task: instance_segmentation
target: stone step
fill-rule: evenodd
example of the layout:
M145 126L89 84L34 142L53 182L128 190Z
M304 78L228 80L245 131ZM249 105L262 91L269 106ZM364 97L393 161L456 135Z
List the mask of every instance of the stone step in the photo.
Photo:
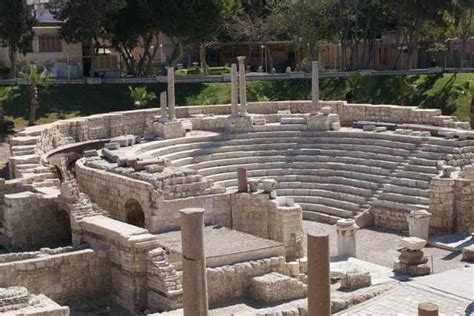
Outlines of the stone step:
M403 194L399 194L390 192L384 192L379 195L379 200L383 200L392 201L399 203L406 204L429 205L429 198L424 197L412 196Z
M334 207L329 206L320 204L300 203L297 203L302 207L305 212L315 212L323 214L325 214L342 218L352 218L355 214L351 211Z
M396 176L396 177L412 179L416 180L429 181L435 176L432 174L426 174L418 172L405 170L404 170L397 171Z
M322 197L335 199L353 204L359 205L367 202L367 198L362 197L345 193L329 191L322 190L302 189L303 188L283 189L279 188L277 191L278 195L283 196L297 196L303 199L306 197Z
M332 224L336 224L338 220L342 218L337 216L321 213L314 211L303 211L303 219L305 220L318 222L323 223Z
M248 170L247 173L248 177L253 177L258 178L269 177L271 178L275 176L291 174L295 176L301 176L303 180L307 176L312 177L316 176L320 178L331 178L344 179L345 183L352 185L358 181L362 181L360 187L367 188L383 183L386 177L362 173L359 173L341 170L305 169L280 169L266 169ZM230 172L216 174L211 174L206 177L213 179L215 183L225 180L236 179L236 171Z
M394 202L396 201L382 200L378 199L372 203L373 206L395 210L403 211L407 213L407 216L410 211L414 210L421 209L427 210L430 207L427 205L421 205L404 203Z
M422 197L429 198L429 194L430 194L429 190L425 189L420 189L412 187L403 186L391 184L385 184L382 189L385 192L390 192L405 195L419 196Z
M282 124L284 125L276 124L267 124L265 125L255 126L254 125L253 130L257 132L270 131L302 131L307 130L307 125L305 124Z
M303 205L307 204L316 205L323 205L332 208L339 209L343 210L347 212L356 212L360 211L361 203L353 203L341 200L324 197L312 196L306 196L290 195L280 194L283 196L291 198L297 203Z
M9 142L11 146L30 145L36 145L40 138L40 136L18 136L20 137L15 137L10 139Z
M408 164L404 169L408 171L413 171L413 172L429 174L433 176L439 175L438 174L439 172L437 167L433 166L427 166L411 164Z
M397 163L347 157L309 156L304 155L292 156L253 156L247 157L244 155L238 158L230 158L206 161L193 164L183 164L183 160L175 160L172 165L187 168L192 168L196 170L200 170L213 167L221 167L231 165L236 165L258 163L266 163L286 161L291 161L291 163L335 163L353 165L371 167L383 169L396 169ZM388 176L389 172L382 172L377 169L377 172ZM189 162L189 160L185 160L184 162Z
M426 180L422 180L407 178L399 177L395 177L388 181L392 184L400 186L406 186L411 188L415 188L424 190L428 190L429 188L430 181Z
M28 164L38 164L40 161L40 156L38 155L24 155L26 156L22 156L14 157L15 165Z
M315 176L307 175L289 174L293 170L280 170L277 175L271 172L265 176L270 177L278 182L278 188L292 188L297 186L308 189L319 189L330 190L336 192L342 192L364 196L368 196L372 195L374 190L380 186L372 181L366 181L341 177L327 176ZM220 181L214 183L227 187L237 187L237 180L236 175L234 177L229 179Z
M280 124L284 125L289 124L296 124L305 125L306 123L306 118L304 117L282 117L280 121Z

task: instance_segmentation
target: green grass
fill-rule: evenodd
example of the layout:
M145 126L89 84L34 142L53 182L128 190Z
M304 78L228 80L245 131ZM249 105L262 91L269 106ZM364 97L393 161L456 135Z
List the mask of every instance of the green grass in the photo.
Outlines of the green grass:
M349 78L335 78L321 80L321 99L326 100L347 100L353 102L380 104L418 105L425 108L437 108L442 110L444 114L453 114L466 122L469 118L469 108L471 97L468 87L474 87L474 74L457 74L410 76L384 76L370 77L356 76ZM101 113L134 109L133 102L129 96L128 85L51 85L40 90L40 107L38 114L37 124L49 123L55 120ZM311 89L311 80L300 80L274 81L258 81L248 82L248 101L293 100L310 99ZM176 103L181 106L196 105L206 105L230 103L230 83L188 83L176 85ZM28 114L28 91L26 87L22 87L17 98L8 102L5 106L6 116L15 121L15 128L21 128L26 126ZM167 88L165 84L147 85L149 91L153 91L158 95ZM158 100L155 100L147 107L158 107Z

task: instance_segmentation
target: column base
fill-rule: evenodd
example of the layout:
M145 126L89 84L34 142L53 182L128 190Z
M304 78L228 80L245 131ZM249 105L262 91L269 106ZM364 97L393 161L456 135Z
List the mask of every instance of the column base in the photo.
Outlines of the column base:
M225 127L226 132L233 133L245 133L253 131L253 116L247 113L246 115L242 116L242 112L241 114L240 112L238 116L233 116L231 115L227 120Z
M185 136L185 131L180 121L170 121L167 119L161 120L161 118L158 122L154 122L153 125L153 133L162 138L165 139L179 138Z

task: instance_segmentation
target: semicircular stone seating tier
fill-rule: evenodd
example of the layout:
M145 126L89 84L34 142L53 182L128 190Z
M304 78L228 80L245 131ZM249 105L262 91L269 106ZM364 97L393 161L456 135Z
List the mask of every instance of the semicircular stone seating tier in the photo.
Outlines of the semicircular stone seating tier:
M166 157L175 166L195 169L202 175L229 190L235 189L237 185L237 167L245 167L250 178L271 178L278 181L277 195L292 198L304 208L304 218L332 223L341 218L351 218L375 205L396 210L425 209L429 208L429 187L431 179L438 175L439 160L444 160L446 155L457 151L456 142L432 137L425 138L387 133L375 133L352 129L346 129L336 132L310 132L298 130L286 130L280 131L273 129L269 131L261 131L245 134L218 134L188 137L161 141L147 145L140 149L139 154Z

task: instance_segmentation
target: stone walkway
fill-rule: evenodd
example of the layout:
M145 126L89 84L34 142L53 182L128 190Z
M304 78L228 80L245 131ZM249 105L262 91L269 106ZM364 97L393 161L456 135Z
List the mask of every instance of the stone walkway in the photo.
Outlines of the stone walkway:
M395 288L383 294L378 297L349 309L336 314L337 315L351 316L358 315L356 316L395 315L400 316L417 315L417 308L419 303L424 302L431 302L437 304L439 308L440 315L447 315L451 316L458 315L472 315L474 312L474 304L469 300L443 292L434 290L427 287L419 286L414 282L406 284L401 284Z
M362 260L374 263L385 267L392 268L393 262L398 256L397 248L399 247L399 240L403 236L395 232L376 228L371 228L358 231L356 236L357 240L357 257ZM436 273L463 267L470 264L460 261L462 256L459 252L455 253L446 250L430 247L428 247L423 250L425 254L429 259L428 264L433 264L433 272ZM303 226L305 232L328 232L330 236L330 250L331 256L336 256L337 250L337 239L335 227L331 225L308 221L304 221Z

